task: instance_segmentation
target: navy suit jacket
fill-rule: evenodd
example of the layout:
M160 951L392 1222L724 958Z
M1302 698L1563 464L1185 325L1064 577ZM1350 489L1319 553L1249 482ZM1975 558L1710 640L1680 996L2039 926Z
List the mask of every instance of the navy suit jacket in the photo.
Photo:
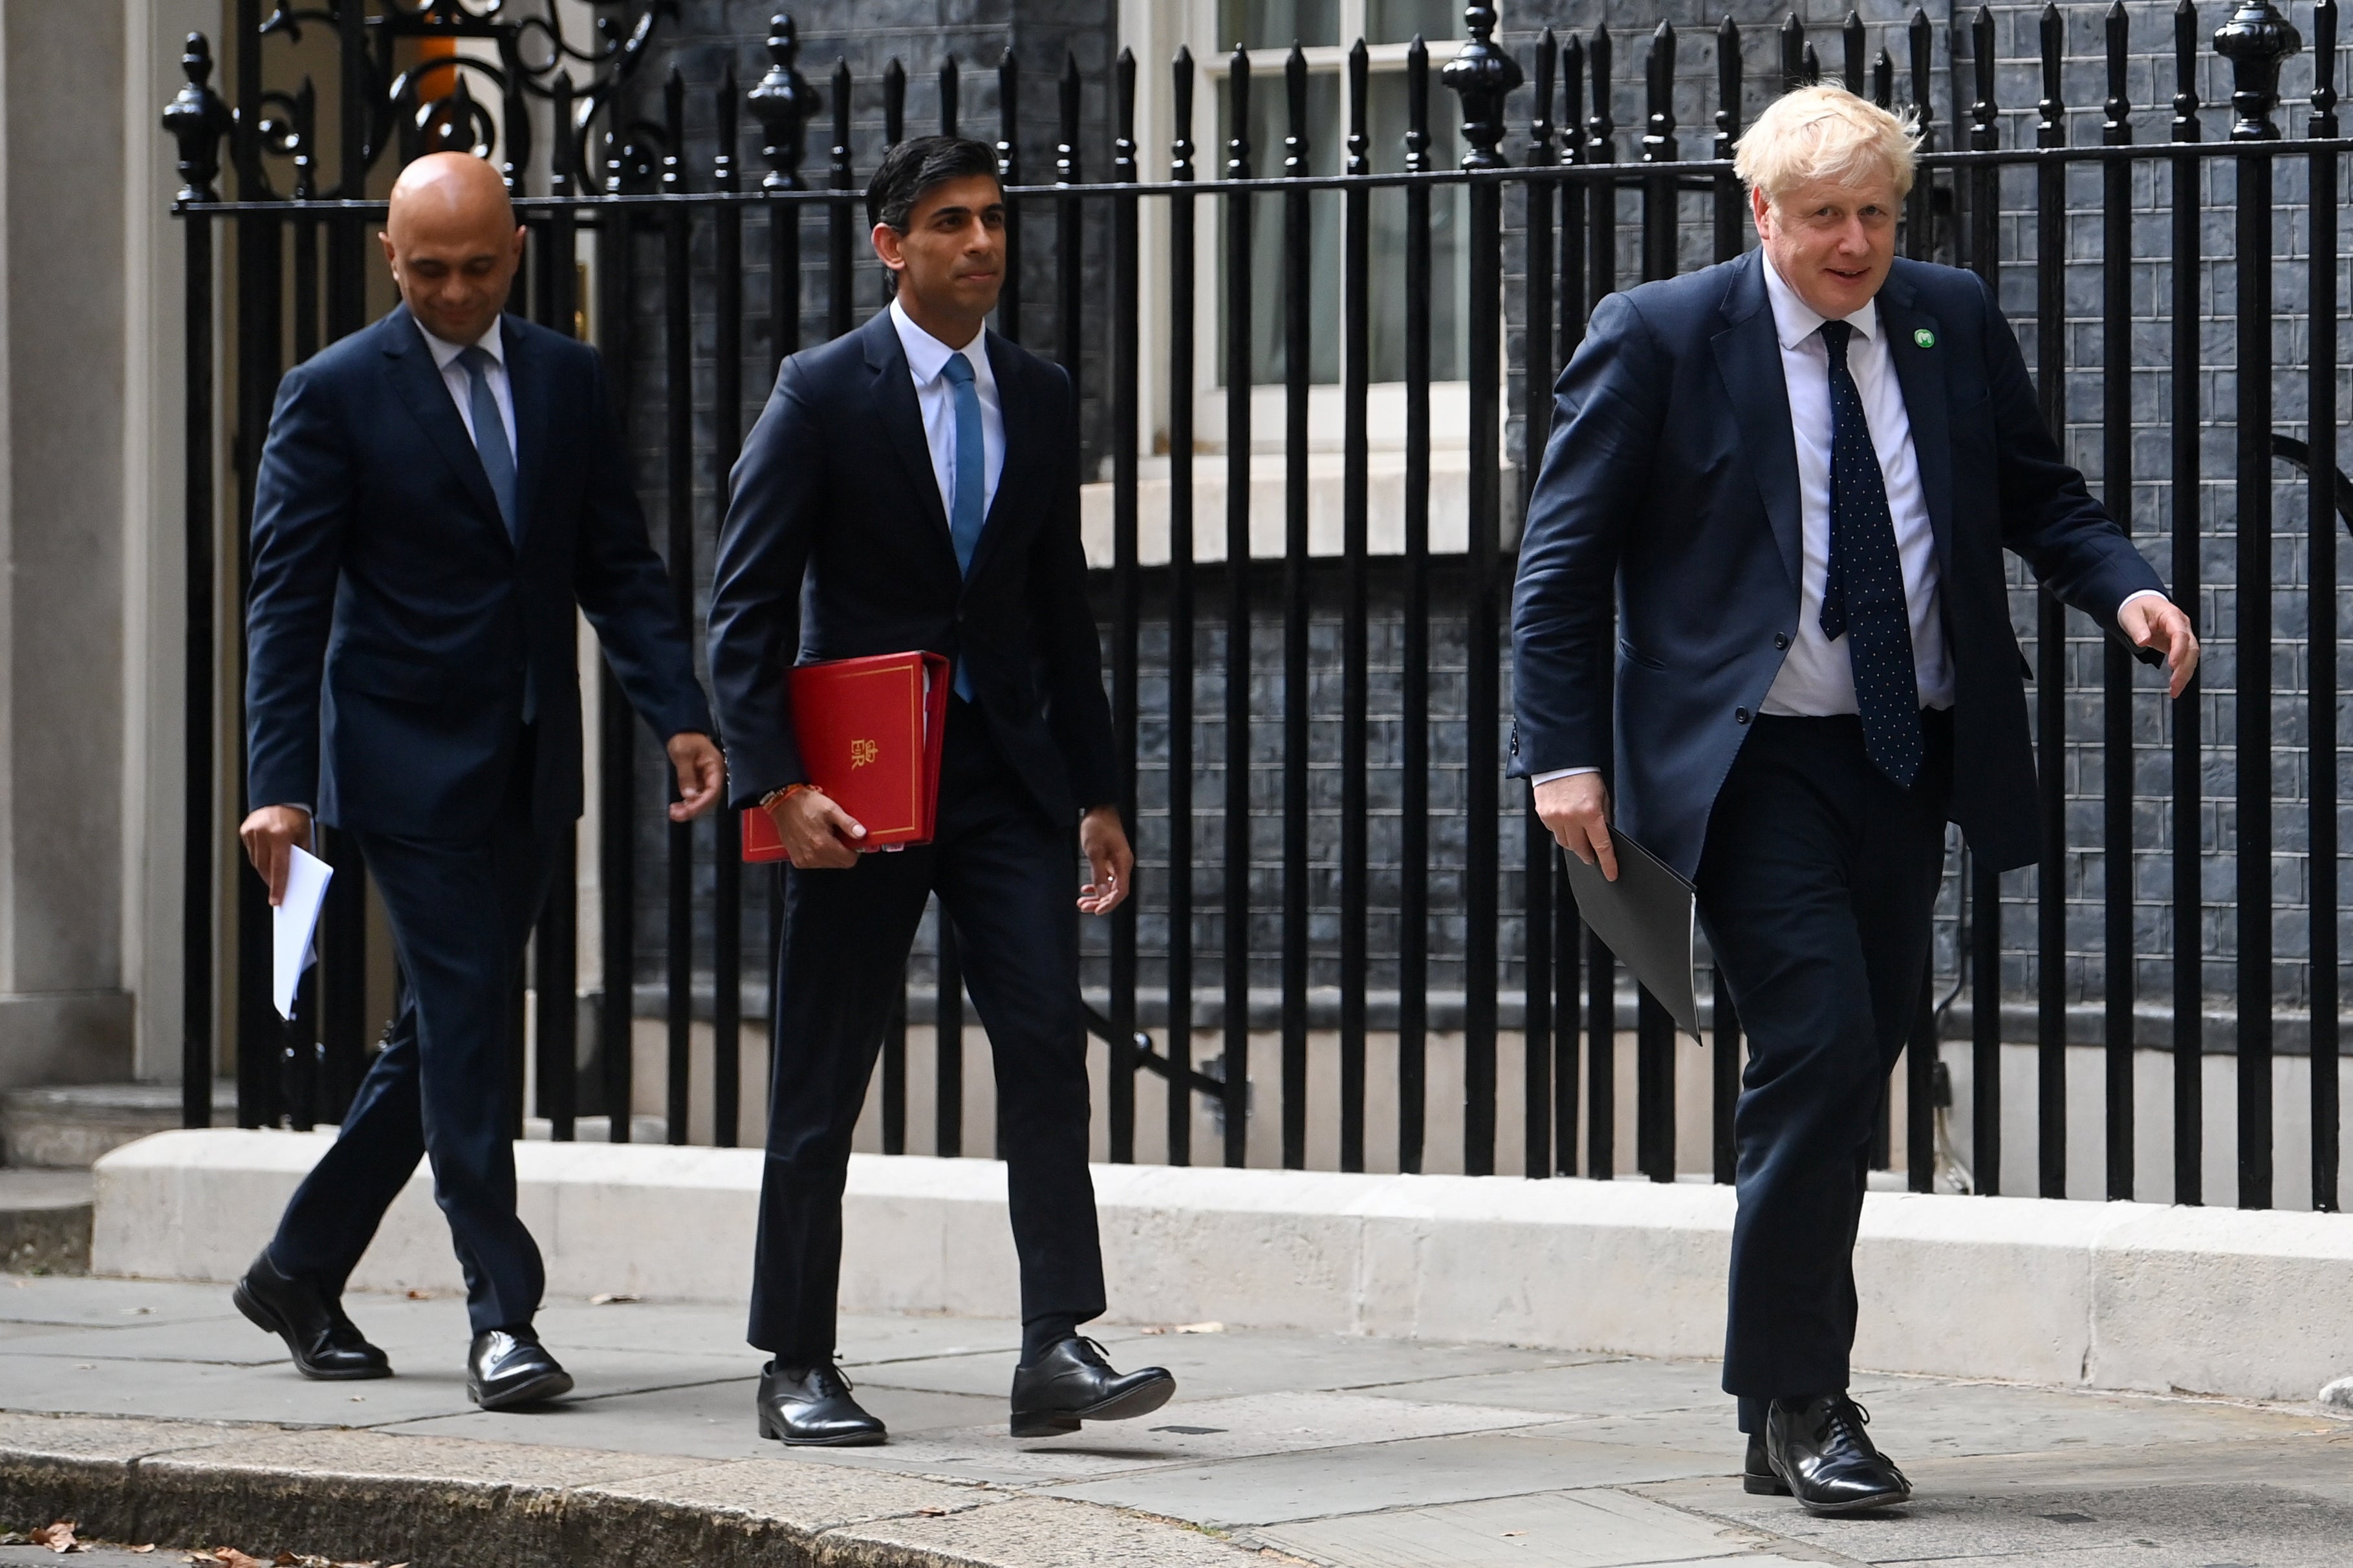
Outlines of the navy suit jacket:
M581 721L575 666L575 605L586 611L629 700L660 737L712 728L663 565L650 547L595 350L509 315L502 320L503 343L515 417L521 543L511 539L473 444L420 331L404 307L319 353L283 377L257 477L248 624L248 800L311 805L322 823L353 831L430 838L475 837L489 826L515 764L528 669L537 698L533 822L543 832L575 819L582 810Z
M1802 557L1799 479L1784 373L1759 253L1605 298L1557 385L1556 421L1521 543L1514 609L1516 715L1512 774L1613 763L1614 821L1689 878L1696 871L1714 801L1796 634ZM1983 860L2001 869L2032 862L2040 844L2023 676L2029 672L2010 618L2002 549L2021 554L2042 582L2114 635L2121 601L2161 582L2064 460L2043 424L2013 334L1981 280L1968 271L1898 259L1877 300L1905 405L1936 544L1941 613L1956 679L1953 816ZM1614 592L1618 641L1607 647Z
M924 648L961 661L1001 754L1055 822L1074 823L1078 811L1115 801L1118 779L1079 522L1079 449L1073 394L1064 371L990 332L986 341L1005 424L1004 468L967 574L960 573L906 358L888 310L851 332L788 358L736 465L714 570L708 646L712 687L728 756L732 799L741 807L807 776L795 742L784 675L794 664Z

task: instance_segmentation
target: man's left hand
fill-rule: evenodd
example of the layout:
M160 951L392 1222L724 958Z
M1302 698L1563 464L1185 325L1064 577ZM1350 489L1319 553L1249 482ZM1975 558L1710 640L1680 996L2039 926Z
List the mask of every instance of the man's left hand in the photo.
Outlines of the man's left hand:
M665 748L674 769L680 799L669 805L670 820L683 824L706 813L717 801L723 784L724 763L719 749L707 735L688 731L670 737Z
M1090 865L1092 880L1082 887L1076 906L1084 913L1105 916L1124 902L1131 888L1134 858L1116 806L1102 805L1089 809L1082 816L1080 831L1081 845Z
M2194 675L2200 660L2200 646L2186 613L2168 599L2152 592L2128 602L2118 613L2118 626L2137 647L2162 649L2169 673L2168 697L2179 699Z

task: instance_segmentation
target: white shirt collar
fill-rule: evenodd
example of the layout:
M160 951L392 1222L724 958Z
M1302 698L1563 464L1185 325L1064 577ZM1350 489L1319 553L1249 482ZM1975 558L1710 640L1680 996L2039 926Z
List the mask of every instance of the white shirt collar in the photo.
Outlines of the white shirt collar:
M1780 346L1792 351L1820 329L1827 319L1812 309L1779 274L1768 256L1759 252ZM1880 329L1875 298L1843 319L1864 338L1876 340Z
M888 308L913 378L918 384L928 384L939 376L948 360L959 353L973 362L976 372L985 376L988 369L984 356L986 329L976 332L970 342L959 349L943 342L913 321L895 296Z
M433 333L418 322L418 329L427 344L438 369L446 370L470 346L481 348L501 368L504 368L502 317L494 320L483 335L472 345L449 342Z

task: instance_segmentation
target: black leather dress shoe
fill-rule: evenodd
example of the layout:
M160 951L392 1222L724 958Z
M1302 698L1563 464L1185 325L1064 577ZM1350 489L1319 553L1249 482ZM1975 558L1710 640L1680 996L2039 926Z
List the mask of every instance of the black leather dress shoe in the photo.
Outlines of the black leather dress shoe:
M1801 1400L1774 1400L1767 1422L1766 1456L1770 1470L1806 1510L1818 1514L1836 1514L1892 1506L1906 1501L1912 1493L1909 1482L1897 1467L1876 1449L1865 1430L1869 1415L1841 1392Z
M290 1348L295 1366L305 1377L328 1381L362 1380L386 1377L393 1373L385 1352L365 1340L343 1311L338 1300L324 1294L312 1280L285 1275L275 1267L265 1250L234 1288L233 1301L245 1317L266 1331L280 1335Z
M886 1442L885 1425L851 1398L851 1385L836 1366L826 1363L803 1370L780 1368L773 1360L763 1368L756 1403L759 1435L792 1446L826 1447L875 1446Z
M1018 1438L1054 1436L1079 1430L1082 1421L1124 1419L1146 1415L1166 1404L1176 1388L1173 1375L1161 1367L1147 1367L1122 1376L1110 1366L1096 1342L1076 1335L1057 1342L1033 1363L1017 1367L1011 1391L1011 1435Z
M573 1380L527 1327L520 1330L490 1330L475 1335L468 1359L468 1392L473 1402L485 1410L504 1410L551 1400L572 1390Z
M1756 1495L1789 1496L1789 1489L1772 1469L1767 1457L1764 1433L1747 1434L1746 1456L1742 1479L1744 1492Z

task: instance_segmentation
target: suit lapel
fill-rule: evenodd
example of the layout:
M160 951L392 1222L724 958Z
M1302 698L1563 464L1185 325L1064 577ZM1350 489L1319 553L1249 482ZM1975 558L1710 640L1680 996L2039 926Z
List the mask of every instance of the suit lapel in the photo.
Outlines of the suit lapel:
M1890 353L1903 395L1924 498L1930 518L1941 570L1949 571L1951 560L1951 447L1944 354L1936 319L1917 308L1911 286L1892 276L1877 300Z
M1032 399L1014 395L1011 389L1017 370L998 336L990 331L986 342L1003 425L1005 451L997 486L987 511L966 580L976 579L1007 529L1001 520L1010 498L1017 490L1017 467L1029 459L1037 448L1038 439L1030 420Z
M533 520L543 488L549 441L551 411L540 356L521 322L502 318L502 336L508 380L516 426L517 505L517 551L528 542Z
M1729 325L1711 340L1785 570L1793 584L1801 584L1803 569L1800 495L1791 418L1775 321L1763 276L1761 253L1751 252L1736 271L1721 307Z
M930 535L945 552L950 571L955 570L954 544L907 360L888 309L872 317L865 327L867 362L872 376L871 388L878 418L900 460Z
M404 306L385 320L382 328L387 372L402 399L430 441L477 503L480 517L504 541L508 534L487 475L425 339Z

